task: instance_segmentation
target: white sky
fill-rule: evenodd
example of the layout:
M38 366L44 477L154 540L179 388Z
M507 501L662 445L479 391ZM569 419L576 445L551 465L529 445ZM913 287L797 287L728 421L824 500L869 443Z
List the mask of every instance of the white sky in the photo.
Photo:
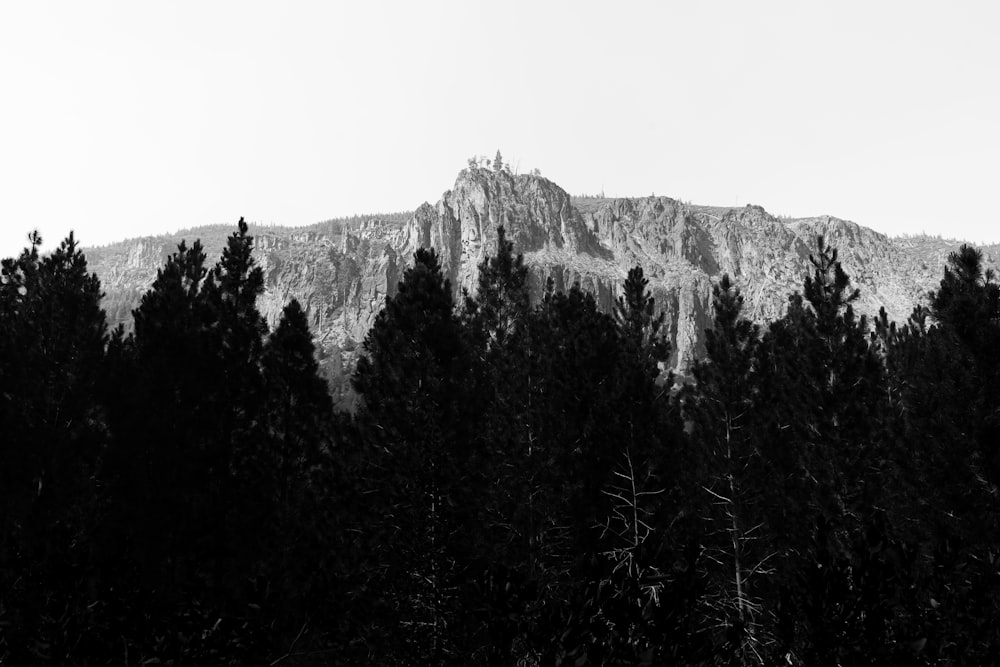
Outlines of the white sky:
M924 232L977 241L1000 241L994 192L1000 182L1000 2L836 1L523 2L509 0L438 2L209 2L4 0L0 8L0 257L17 253L30 229L39 228L50 246L72 228L86 245L209 223L249 220L297 225L354 213L413 209L425 200L436 201L471 155L501 153L525 171L535 167L573 194L662 195L713 205L760 204L776 215L837 215L891 234Z

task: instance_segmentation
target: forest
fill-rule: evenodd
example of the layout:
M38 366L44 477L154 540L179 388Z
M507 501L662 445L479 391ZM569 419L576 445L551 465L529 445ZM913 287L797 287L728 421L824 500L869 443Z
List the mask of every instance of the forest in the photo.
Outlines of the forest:
M524 262L500 227L496 252L480 265L477 291L456 299L433 249L420 249L368 335L352 383L361 400L355 413L337 412L319 372L305 309L293 299L271 331L255 306L265 284L243 219L212 266L200 242L178 245L133 313L133 327L109 330L100 287L73 235L44 255L39 236L0 269L0 664L21 665L796 665L998 665L1000 649L1000 287L973 246L952 254L937 287L903 324L854 312L857 292L833 249L817 238L810 272L777 321L759 325L743 317L740 287L724 276L715 287L705 355L683 384L660 371L671 350L641 267L630 270L613 313L603 313L579 286L530 299Z

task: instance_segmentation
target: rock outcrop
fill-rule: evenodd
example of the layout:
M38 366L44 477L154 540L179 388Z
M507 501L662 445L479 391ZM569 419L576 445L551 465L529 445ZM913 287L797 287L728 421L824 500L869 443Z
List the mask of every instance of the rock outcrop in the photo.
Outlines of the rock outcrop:
M728 208L691 205L665 197L615 199L573 198L547 178L471 167L460 172L455 184L435 205L421 204L404 225L392 220L364 219L355 224L319 225L304 231L275 228L257 230L256 256L265 273L266 290L259 307L273 328L288 300L296 297L306 309L324 369L339 400L349 403L348 377L364 338L387 296L392 296L416 248L435 247L457 296L463 288L474 292L479 263L495 250L497 227L502 224L529 267L532 290L537 298L550 277L559 291L578 283L594 295L600 307L610 311L629 268L643 266L659 308L665 312L674 355L669 364L682 374L703 351L704 331L711 323L711 285L727 272L741 288L746 300L746 315L762 322L782 315L789 293L800 289L818 234L837 247L847 272L863 293L857 311L872 314L885 307L891 319L902 320L940 279L947 256L961 243L926 237L892 239L855 223L828 216L799 219L777 219L759 206ZM90 266L102 279L110 320L128 323L129 315L179 239L175 236L139 239L87 251ZM220 252L226 235L216 227L185 232L189 240L201 236L212 259ZM987 264L995 265L998 246L986 248Z

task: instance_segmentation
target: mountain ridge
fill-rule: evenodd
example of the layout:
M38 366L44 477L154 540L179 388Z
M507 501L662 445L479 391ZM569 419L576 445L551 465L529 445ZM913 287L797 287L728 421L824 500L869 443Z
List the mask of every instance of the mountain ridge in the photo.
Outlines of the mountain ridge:
M802 218L777 218L757 204L731 208L694 205L663 196L631 198L575 198L546 177L471 166L459 172L453 187L442 194L435 205L425 202L411 213L335 220L302 228L254 227L256 257L265 274L265 291L258 305L272 328L288 300L298 298L307 314L323 367L338 400L350 400L348 377L364 338L386 298L393 294L417 247L435 247L457 297L462 289L475 290L478 263L495 251L497 227L502 224L529 268L529 283L536 299L550 278L561 291L576 283L594 295L601 309L610 311L629 268L640 264L648 278L658 308L667 314L666 328L673 347L670 368L683 374L703 351L704 331L711 323L711 286L726 272L744 292L746 315L761 322L781 316L789 293L800 289L818 234L838 249L845 269L863 294L855 309L871 316L884 306L891 320L904 320L940 279L946 258L961 242L925 237L892 238L853 222L828 215ZM180 237L174 235L141 238L86 250L90 267L101 279L110 323L129 322L130 314ZM204 244L211 261L219 255L226 236L214 225ZM982 247L987 267L996 267L1000 245ZM185 231L192 242L199 228Z

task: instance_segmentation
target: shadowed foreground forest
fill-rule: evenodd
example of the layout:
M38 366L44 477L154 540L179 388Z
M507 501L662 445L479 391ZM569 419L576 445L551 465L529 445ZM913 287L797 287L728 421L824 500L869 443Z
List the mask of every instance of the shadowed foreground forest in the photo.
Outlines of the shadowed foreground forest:
M1000 657L1000 289L971 246L952 254L938 289L901 325L853 312L857 292L822 238L784 317L763 327L742 318L740 288L725 278L714 288L714 318L705 356L684 385L659 374L670 350L640 267L631 271L612 315L577 287L530 302L523 262L501 231L495 254L480 265L478 290L456 303L433 250L420 250L368 335L352 384L362 399L356 414L336 413L318 370L304 308L291 301L271 332L255 306L264 283L243 220L214 267L198 242L177 247L134 312L134 327L108 331L99 285L72 235L51 255L40 256L38 235L19 257L4 260L0 280L0 664L159 665L996 665Z

